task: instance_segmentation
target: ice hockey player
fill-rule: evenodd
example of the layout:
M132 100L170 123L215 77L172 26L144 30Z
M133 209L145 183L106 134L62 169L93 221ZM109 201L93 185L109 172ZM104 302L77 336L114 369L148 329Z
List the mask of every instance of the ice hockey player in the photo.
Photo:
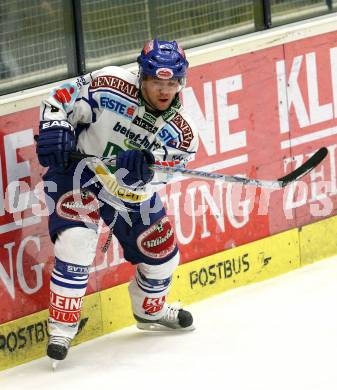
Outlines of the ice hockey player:
M139 328L148 329L155 327L166 329L190 330L194 328L192 315L186 310L170 305L166 301L173 273L179 262L179 254L172 227L157 192L172 177L155 173L148 166L158 160L185 164L194 158L198 144L195 126L184 110L179 99L179 93L185 85L188 65L183 49L176 42L162 41L155 39L146 43L138 58L139 70L138 76L120 67L109 66L57 87L42 104L39 136L37 140L37 154L41 166L49 168L44 176L46 193L56 204L49 217L49 233L54 246L55 261L50 284L49 329L50 335L46 354L54 360L62 360L66 357L70 344L78 330L81 308L89 277L89 269L95 257L98 240L98 224L101 219L112 229L123 249L125 259L136 266L135 277L129 286L132 309ZM91 155L108 157L116 155L116 168L107 167L99 160L90 160L85 165L77 181L79 163L70 159L70 152L75 150Z

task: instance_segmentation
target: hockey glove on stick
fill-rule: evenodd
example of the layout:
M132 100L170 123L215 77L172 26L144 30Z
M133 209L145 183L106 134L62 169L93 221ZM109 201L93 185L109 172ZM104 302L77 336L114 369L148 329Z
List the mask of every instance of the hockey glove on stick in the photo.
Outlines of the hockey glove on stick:
M116 162L116 166L117 170L123 168L129 172L122 178L118 173L117 176L122 184L129 186L138 185L142 186L149 182L153 179L154 173L149 167L149 165L154 164L155 160L154 156L150 151L146 150L128 150L126 151L122 151L117 154Z
M181 174L186 177L193 178L211 180L218 180L227 183L239 183L244 185L248 185L267 188L281 189L299 179L307 174L324 160L328 154L328 150L326 147L322 147L300 166L293 171L286 175L277 179L265 180L240 176L233 176L212 172L200 171L179 166L179 160L171 162L164 161L164 162L157 161L150 167L155 171L167 174ZM97 159L107 166L114 167L116 166L116 159L114 156L110 157L101 157L75 152L71 152L71 158L75 160L81 160L85 158Z

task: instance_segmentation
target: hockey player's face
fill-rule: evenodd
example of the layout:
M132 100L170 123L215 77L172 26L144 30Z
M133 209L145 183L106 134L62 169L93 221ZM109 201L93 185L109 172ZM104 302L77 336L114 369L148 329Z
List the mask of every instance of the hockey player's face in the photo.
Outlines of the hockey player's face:
M168 109L180 87L179 81L174 79L166 80L158 79L154 77L148 76L142 82L142 93L144 98L154 109L162 111Z

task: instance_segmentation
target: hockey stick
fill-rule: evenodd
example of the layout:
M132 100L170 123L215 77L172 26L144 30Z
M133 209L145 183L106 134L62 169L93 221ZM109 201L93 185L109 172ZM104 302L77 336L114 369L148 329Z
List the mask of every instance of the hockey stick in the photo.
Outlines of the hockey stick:
M162 162L157 161L154 165L151 166L152 169L159 172L172 174L179 173L187 177L210 180L219 180L225 182L240 183L245 185L249 185L273 189L280 189L302 177L307 174L324 160L328 153L327 147L322 147L305 162L299 167L290 173L276 180L264 180L219 174L208 172L195 170L174 166L174 163ZM99 157L78 152L71 152L69 157L73 160L81 160L87 158L96 159L108 166L116 166L116 157Z

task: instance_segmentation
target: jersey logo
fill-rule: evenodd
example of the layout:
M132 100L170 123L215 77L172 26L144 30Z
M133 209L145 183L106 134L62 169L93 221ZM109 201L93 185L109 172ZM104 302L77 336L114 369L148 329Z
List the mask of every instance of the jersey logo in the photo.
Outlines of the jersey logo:
M135 203L143 202L148 198L148 194L134 192L120 185L119 184L114 174L109 171L107 167L106 167L100 165L95 167L95 172L98 178L103 185L106 190L113 195L118 198L128 202Z
M138 126L150 133L153 134L154 134L158 131L158 127L155 126L147 121L143 119L138 116L137 116L133 119L133 123Z
M121 115L130 119L131 119L136 109L136 106L129 103L124 99L118 98L120 97L114 96L113 98L109 95L102 94L99 99L100 105L102 108L107 109L114 112L119 115Z
M124 144L127 149L142 149L155 150L161 147L160 143L153 141L152 143L146 135L143 136L132 131L123 126L122 126L120 122L117 122L113 128L113 132L114 131L123 135L124 137Z
M59 102L63 104L65 103L69 103L71 100L72 99L71 94L75 93L74 92L74 88L72 86L69 90L65 88L60 89L56 90L54 95L53 97Z
M193 132L190 126L186 120L185 120L178 112L174 118L173 117L172 123L176 125L177 128L181 131L182 137L182 141L178 146L179 149L186 151L190 147L191 141L192 141L194 137Z
M98 76L91 84L91 89L106 88L112 89L120 92L134 99L138 99L138 90L136 86L132 84L131 84L126 81L114 76L108 75L101 75L103 76Z
M58 102L65 106L69 105L69 104L75 100L78 95L79 91L79 89L76 84L72 83L63 83L59 88L55 89L52 93L53 93L52 97Z
M176 249L176 244L173 227L172 227L168 217L166 215L142 233L140 235L137 239L137 245L140 251L146 256L150 258L157 259L162 259L172 254Z
M100 217L99 207L100 208L99 202L95 195L91 192L87 190L73 190L75 191L70 191L62 195L57 203L56 210L57 214L63 218L70 220L74 220L86 223L86 222L91 223L98 224Z
M165 145L174 146L176 145L178 140L178 136L177 134L171 126L167 125L163 127L158 134L158 136L160 139Z

